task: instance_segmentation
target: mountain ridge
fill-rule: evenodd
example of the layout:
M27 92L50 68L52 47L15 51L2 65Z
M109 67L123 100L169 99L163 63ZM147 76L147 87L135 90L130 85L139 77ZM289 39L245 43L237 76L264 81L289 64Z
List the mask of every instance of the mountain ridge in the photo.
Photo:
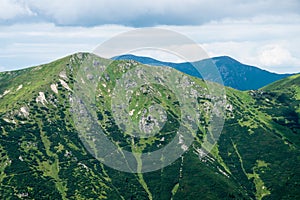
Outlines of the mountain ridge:
M199 61L178 63L167 62L161 61L148 57L141 56L137 56L130 54L113 57L112 59L119 60L131 59L139 62L143 64L155 65L160 66L168 66L195 77L202 78L202 77L199 73L195 68L195 67L202 71L206 72L205 65L209 65L213 67L212 61L214 63L219 71L222 78L225 86L231 87L240 90L245 90L258 89L280 79L293 75L294 74L279 74L272 72L253 66L244 64L228 56L224 56L214 57L210 59L204 59ZM214 75L213 74L211 78L209 74L206 74L209 81L215 81L219 78Z

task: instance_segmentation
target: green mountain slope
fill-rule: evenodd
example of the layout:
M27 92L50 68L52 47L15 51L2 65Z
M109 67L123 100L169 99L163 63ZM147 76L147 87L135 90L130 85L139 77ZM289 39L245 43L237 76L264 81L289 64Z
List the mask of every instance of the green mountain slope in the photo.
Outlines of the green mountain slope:
M189 76L187 79L195 83L193 87L204 98L199 98L202 123L198 131L194 133L195 141L183 155L170 165L157 171L145 173L126 173L108 167L96 159L85 147L75 126L73 115L72 101L77 72L82 69L84 61L92 61L93 65L105 64L109 61L88 53L79 53L61 59L49 64L18 71L0 73L0 154L0 199L164 199L299 199L300 169L300 146L299 95L299 76L293 76L256 91L243 92L226 88L227 102L224 106L226 110L226 121L218 142L207 156L203 157L200 148L208 134L207 128L209 123L206 112L213 97L206 96L204 81ZM108 138L121 148L137 152L152 151L164 146L173 138L181 113L174 94L166 88L153 84L145 85L142 93L135 91L129 107L138 105L132 113L132 121L145 117L141 111L149 109L146 113L151 113L152 102L159 102L166 110L166 123L158 135L133 142L117 125L112 115L111 98L111 90L126 71L139 67L138 63L131 61L115 61L108 69L103 77L99 77L101 82L97 87L96 101L93 109L96 110L99 124L103 127ZM88 73L87 79L81 81L99 80Z
M300 74L298 74L282 80L276 81L276 82L265 87L264 88L265 90L270 91L274 91L281 93L285 93L287 94L294 99L299 100L300 98L300 93L299 89L300 81Z

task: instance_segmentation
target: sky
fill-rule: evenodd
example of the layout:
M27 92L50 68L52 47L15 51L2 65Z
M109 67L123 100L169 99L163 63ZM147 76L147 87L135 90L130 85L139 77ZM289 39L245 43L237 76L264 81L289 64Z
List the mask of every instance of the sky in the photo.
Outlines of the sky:
M92 52L98 45L114 36L127 31L145 27L157 27L175 31L185 35L197 43L207 52L210 57L226 55L234 58L243 63L256 66L276 73L293 73L300 72L300 0L287 0L283 1L273 0L212 0L208 1L200 0L153 0L149 1L117 0L84 0L0 0L0 71L17 69L49 62L61 57L80 51ZM181 60L173 60L167 56L163 56L156 54L148 54L158 59L177 62Z

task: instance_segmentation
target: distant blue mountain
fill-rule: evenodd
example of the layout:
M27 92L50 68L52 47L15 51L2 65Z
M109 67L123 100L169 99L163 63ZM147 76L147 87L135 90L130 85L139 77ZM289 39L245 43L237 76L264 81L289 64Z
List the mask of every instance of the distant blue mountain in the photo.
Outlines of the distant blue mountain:
M230 87L240 90L255 90L265 86L271 83L286 77L293 75L294 74L278 74L266 71L254 66L247 65L243 64L232 58L227 56L215 57L210 59L206 59L198 61L191 63L187 62L181 63L164 62L152 58L132 55L129 54L125 55L120 55L111 59L118 60L134 60L141 63L156 66L168 66L178 70L189 75L194 76L200 78L205 77L206 80L214 81L219 82L218 78L215 74L211 72L211 67L214 63L222 77L224 85ZM201 74L198 72L201 71Z

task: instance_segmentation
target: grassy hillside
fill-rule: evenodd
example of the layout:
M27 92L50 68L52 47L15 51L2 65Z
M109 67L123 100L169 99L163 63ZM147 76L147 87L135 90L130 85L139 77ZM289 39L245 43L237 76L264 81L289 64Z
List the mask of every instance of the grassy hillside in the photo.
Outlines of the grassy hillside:
M291 98L298 100L300 99L300 93L299 89L300 81L300 74L299 74L280 80L273 83L263 88L263 90L275 92L288 94Z
M256 91L243 92L226 87L226 121L220 138L210 153L202 158L200 148L209 133L208 127L209 123L207 114L213 97L204 92L206 87L202 80L187 76L187 80L195 85L191 87L198 92L199 115L198 131L194 133L195 141L183 155L170 165L157 171L145 173L126 173L108 167L96 159L85 147L75 126L76 121L73 117L72 101L77 72L85 68L86 61L91 61L92 65L107 64L109 61L87 53L78 53L45 65L17 71L0 73L0 154L0 199L170 199L299 199L300 169L300 115L299 84L300 76L293 76ZM175 94L167 88L153 84L144 85L140 90L133 91L129 106L132 120L139 124L139 119L148 119L149 113L154 117L165 116L166 122L158 135L134 141L118 125L112 114L112 90L126 71L140 67L138 63L131 61L114 61L101 78L88 74L82 82L100 80L100 85L98 82L94 109L97 114L98 121L108 138L121 149L138 152L148 152L164 147L172 139L180 121L181 112ZM151 113L153 102L161 105L167 111L157 116Z

